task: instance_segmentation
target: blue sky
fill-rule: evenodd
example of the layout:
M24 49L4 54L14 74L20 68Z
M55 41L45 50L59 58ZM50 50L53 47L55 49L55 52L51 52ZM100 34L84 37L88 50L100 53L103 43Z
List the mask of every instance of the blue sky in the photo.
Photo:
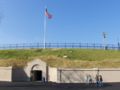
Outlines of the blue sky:
M24 43L28 43L43 42L43 36L44 10L45 12L44 7L47 6L48 10L53 16L52 20L47 20L47 25L46 42L60 42L58 43L64 42L75 43L73 42L90 43L103 43L103 39L102 32L106 32L107 34L107 43L112 44L117 44L117 43L120 39L120 0L0 0L0 29L0 44Z

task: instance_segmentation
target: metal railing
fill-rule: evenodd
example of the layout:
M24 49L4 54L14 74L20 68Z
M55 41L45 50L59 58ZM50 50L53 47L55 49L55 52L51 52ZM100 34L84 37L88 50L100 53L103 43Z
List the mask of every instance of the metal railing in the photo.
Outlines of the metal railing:
M91 43L46 43L45 46L47 48L79 48L94 49L107 49L105 50L109 49L116 50L120 50L120 46L119 45L111 44L107 44L105 47L103 44ZM39 48L44 48L44 44L42 43L23 43L21 44L8 44L0 45L0 49L24 49Z

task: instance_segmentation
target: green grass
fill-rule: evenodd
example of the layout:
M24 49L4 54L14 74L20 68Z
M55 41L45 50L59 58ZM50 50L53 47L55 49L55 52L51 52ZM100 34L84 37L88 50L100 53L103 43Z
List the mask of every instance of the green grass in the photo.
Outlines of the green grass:
M55 67L60 67L83 68L90 68L103 67L107 68L111 67L113 68L120 67L120 51L114 50L104 50L86 49L20 49L18 50L0 50L0 66L10 66L19 67L23 67L31 60L37 59L41 59L46 62L47 62L48 65ZM63 57L66 56L68 57Z

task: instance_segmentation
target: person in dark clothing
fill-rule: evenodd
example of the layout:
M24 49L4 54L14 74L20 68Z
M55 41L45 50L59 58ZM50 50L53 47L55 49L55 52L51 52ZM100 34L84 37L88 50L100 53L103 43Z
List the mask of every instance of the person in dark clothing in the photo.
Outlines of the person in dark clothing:
M102 87L103 85L103 79L101 74L99 77L99 87Z

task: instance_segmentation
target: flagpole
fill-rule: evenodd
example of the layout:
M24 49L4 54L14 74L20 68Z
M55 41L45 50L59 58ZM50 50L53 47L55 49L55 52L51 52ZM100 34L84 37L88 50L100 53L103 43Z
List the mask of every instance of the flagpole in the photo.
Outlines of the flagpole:
M46 48L46 31L47 31L47 19L46 18L45 12L44 12L44 40L43 43L44 45L43 45L43 48L45 49ZM46 7L45 7L46 10ZM45 10L44 11L45 11Z
M52 18L52 15L48 13L47 8L45 6L44 19L44 41L43 42L44 46L43 44L44 48L43 46L44 50L46 47L46 37L47 25L47 18L50 19Z

